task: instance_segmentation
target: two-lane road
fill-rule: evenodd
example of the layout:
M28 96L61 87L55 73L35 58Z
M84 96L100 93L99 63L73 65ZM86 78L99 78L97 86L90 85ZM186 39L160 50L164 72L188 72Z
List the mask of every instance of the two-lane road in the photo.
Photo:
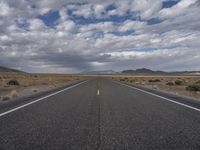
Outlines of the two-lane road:
M63 91L26 106L4 115L0 116L0 150L80 150L96 150L94 149L105 150L162 149L200 149L200 112L196 110L188 108L152 95L128 87L104 78L95 78L72 88Z

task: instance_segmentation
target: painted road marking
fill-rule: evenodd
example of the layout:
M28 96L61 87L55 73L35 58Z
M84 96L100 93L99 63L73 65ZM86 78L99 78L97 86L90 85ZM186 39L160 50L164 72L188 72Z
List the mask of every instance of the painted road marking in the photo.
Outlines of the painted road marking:
M97 92L97 95L100 95L100 90L98 88Z
M127 85L128 84L121 83L117 81L113 81L119 84L123 85L130 88L137 90L150 95L163 99L176 104L189 108L200 112L200 109L197 108L183 103L179 102L176 101L162 96L149 92L135 87Z
M78 86L89 81L89 80L85 81L82 81L84 82L78 83L76 84L61 90L56 92L43 97L30 102L15 108L2 113L0 113L0 117L4 116L5 115L13 112L28 106L38 102L45 99L58 94L60 93L68 90Z

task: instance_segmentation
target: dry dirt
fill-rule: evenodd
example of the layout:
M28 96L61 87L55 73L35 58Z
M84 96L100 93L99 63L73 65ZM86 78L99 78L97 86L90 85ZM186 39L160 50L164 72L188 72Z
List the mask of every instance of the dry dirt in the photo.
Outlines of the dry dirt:
M200 76L130 76L126 77L120 76L122 77L112 77L113 79L118 80L123 82L127 82L131 84L134 84L142 86L153 89L160 90L166 92L189 97L194 98L200 100L200 91L195 91L197 92L185 90L187 89L185 88L190 85L193 85L197 83L200 85ZM177 80L182 82L181 86L176 84ZM174 85L166 85L170 82L174 83L172 84ZM154 81L158 80L157 81L157 82Z
M86 78L88 77L83 76L73 75L69 75L49 74L30 74L24 73L6 72L1 72L0 75L0 101L4 101L12 99L18 97L26 96L45 91L55 88L60 87ZM16 80L19 84L20 85L9 85L8 82L12 80Z

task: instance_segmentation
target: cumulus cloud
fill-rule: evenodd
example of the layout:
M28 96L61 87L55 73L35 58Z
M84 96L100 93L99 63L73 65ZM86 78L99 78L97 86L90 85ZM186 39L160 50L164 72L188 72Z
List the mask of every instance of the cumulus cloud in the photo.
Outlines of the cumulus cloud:
M136 21L128 20L126 21L119 27L119 31L123 32L131 30L138 30L144 28L144 26L147 24L144 22Z
M43 22L41 21L43 20L37 19L33 19L29 20L29 25L30 23L29 29L32 30L42 30L45 26Z
M0 8L1 12L0 10L0 16L5 16L9 15L9 14L11 11L10 7L7 5L8 4L3 1L1 1L0 4Z
M176 5L175 6L170 8L166 8L160 11L159 14L162 18L169 18L174 17L179 15L183 15L187 13L189 9L188 8L193 4L197 2L197 0L183 0L181 1Z
M57 29L61 31L73 32L75 30L76 26L74 22L70 20L66 20L68 21L65 21L61 23L57 26Z
M140 12L139 13L141 17L141 18L145 19L150 18L162 8L162 1L164 0L139 0L141 1L134 0L132 3L132 9L131 7L132 11Z
M101 1L97 0L86 0L82 1L66 0L51 1L47 0L40 1L28 0L30 1L16 0L0 0L0 65L16 68L31 72L79 72L93 70L101 70L112 69L117 71L127 69L145 67L158 70L199 70L200 56L199 47L200 27L200 5L198 0L181 0L171 7L163 8L163 2L168 2L168 0L124 0L123 2L118 0L105 0Z

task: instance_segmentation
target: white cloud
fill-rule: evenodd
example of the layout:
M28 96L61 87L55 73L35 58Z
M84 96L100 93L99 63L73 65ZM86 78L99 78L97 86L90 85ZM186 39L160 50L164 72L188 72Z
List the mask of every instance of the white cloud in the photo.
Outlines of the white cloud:
M31 30L41 30L45 28L45 26L43 22L41 21L43 20L37 19L33 19L29 20L30 25L29 28Z
M118 0L104 1L92 1L80 4L80 1L68 1L64 0L54 1L55 0L34 1L8 0L0 2L0 35L0 65L21 68L27 71L38 72L71 72L77 72L86 70L111 69L119 70L127 68L131 68L148 67L153 69L176 70L199 69L199 60L200 54L199 49L200 27L200 16L198 15L200 10L198 1L192 0L183 0L171 8L162 9L162 0L156 1L145 0L139 1L126 0L122 2ZM58 11L61 17L53 27L45 25L41 19L38 19L38 15L41 15L50 10ZM158 17L163 22L149 26L145 20ZM78 24L76 18L67 13L70 10L72 14L88 18L85 20L77 20L82 23ZM117 22L116 18L124 19L128 12L134 16ZM113 9L107 12L106 9L111 4L113 4ZM125 33L131 30L135 30L133 34ZM135 16L143 20L138 19L134 20ZM92 19L93 23L87 23ZM118 32L125 34L118 35ZM111 17L116 14L115 18Z
M76 27L75 23L71 20L67 20L65 21L60 23L57 27L57 28L59 31L62 30L70 32L73 32L74 31Z
M93 13L92 5L90 4L85 5L77 6L76 10L72 12L74 13L72 14L79 16L84 16L82 17L87 18L92 17Z
M187 8L188 10L190 6L196 2L198 1L196 0L183 0L181 1L177 4L174 6L170 8L167 8L163 9L159 12L159 16L162 18L172 18L179 15L183 15L188 13Z
M85 33L83 32L96 31L94 30L98 31L101 31L105 33L112 32L116 30L116 29L115 25L111 22L101 22L99 23L87 25L84 25L80 27L80 32L81 32Z
M95 16L99 18L100 17L101 17L104 12L105 14L105 6L101 4L96 4L98 5L94 5L94 10Z
M5 1L0 1L0 16L6 16L10 14L11 13L11 9Z
M142 19L148 19L152 17L152 15L153 15L159 11L162 7L162 1L164 0L139 0L141 1L134 0L132 3L132 10L138 12L139 12L140 15Z
M128 21L126 21L119 27L119 31L124 32L131 30L138 30L142 28L144 28L144 27L146 23L138 21L126 20Z

